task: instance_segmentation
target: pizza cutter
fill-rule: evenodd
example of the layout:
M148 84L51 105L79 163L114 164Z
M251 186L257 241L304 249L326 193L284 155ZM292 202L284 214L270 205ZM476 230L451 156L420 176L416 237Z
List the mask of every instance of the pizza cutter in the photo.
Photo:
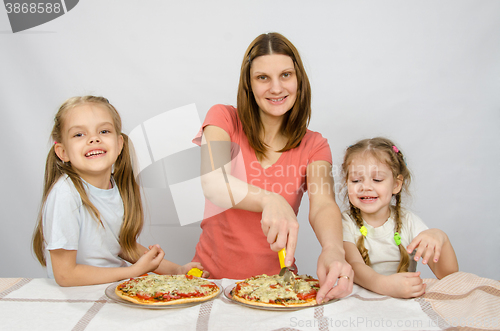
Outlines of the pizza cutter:
M283 276L284 283L291 284L293 287L295 284L295 278L294 274L290 271L288 267L285 266L286 249L284 248L278 252L281 269L279 276Z

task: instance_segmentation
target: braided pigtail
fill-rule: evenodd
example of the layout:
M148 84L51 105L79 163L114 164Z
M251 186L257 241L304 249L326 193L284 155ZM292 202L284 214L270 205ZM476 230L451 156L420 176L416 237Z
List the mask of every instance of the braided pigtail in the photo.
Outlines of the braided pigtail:
M370 266L371 265L371 261L370 261L368 249L365 247L364 242L365 236L363 233L358 239L356 243L356 247L357 247L366 265ZM351 214L360 230L363 226L363 221L359 209L355 207L350 203L350 208Z
M399 248L401 257L397 272L408 272L409 265L410 261L409 255L399 239L398 249ZM394 218L395 222L395 232L401 233L402 224L401 217L401 191L395 195L396 203L394 210L395 210L395 214Z

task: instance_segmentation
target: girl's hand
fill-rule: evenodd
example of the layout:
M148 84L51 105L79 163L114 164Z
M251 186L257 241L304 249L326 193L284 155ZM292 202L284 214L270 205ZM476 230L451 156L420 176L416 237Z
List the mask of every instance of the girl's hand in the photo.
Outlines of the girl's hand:
M332 250L323 250L319 257L318 262L317 273L320 284L320 289L317 294L316 299L318 303L325 302L335 298L341 298L349 295L352 291L353 287L354 273L350 264L347 263L343 257L336 257Z
M426 265L429 261L438 262L439 258L441 254L441 250L443 246L448 239L447 235L442 231L438 229L430 229L423 231L413 239L411 243L407 247L407 251L410 255L416 247L417 249L414 258L417 262L423 255L422 263Z
M198 262L190 262L182 266L179 266L177 274L183 275L181 274L187 274L187 272L193 268L197 268L203 271L202 278L207 278L211 275L210 274L209 272L204 270L203 266Z
M261 225L264 235L267 236L267 242L269 243L272 250L277 252L286 246L286 253L285 264L288 268L294 263L294 255L296 247L298 234L299 225L294 211L287 201L279 194L272 193L265 197L263 207Z
M144 252L144 255L140 257L138 261L131 266L138 270L138 275L144 274L156 270L159 266L163 259L165 254L159 245L155 245L149 246L149 251Z
M408 272L404 273L398 273L391 275L387 276L383 276L385 289L384 294L388 295L392 297L401 298L412 298L420 296L424 294L426 286L420 277L420 272Z

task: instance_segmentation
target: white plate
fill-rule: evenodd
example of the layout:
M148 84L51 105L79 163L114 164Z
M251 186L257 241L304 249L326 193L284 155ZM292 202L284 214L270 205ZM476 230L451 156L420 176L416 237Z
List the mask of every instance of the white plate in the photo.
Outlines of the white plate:
M232 286L227 286L224 290L224 294L228 299L237 304L251 308L264 310L283 311L293 311L303 309L320 306L332 303L337 301L340 299L333 299L325 303L318 304L307 306L298 306L300 307L294 306L261 306L253 305L245 303L238 301L233 298L231 293L234 288L236 284L230 285Z
M218 297L222 292L222 288L218 285L214 283L216 285L217 285L220 291L215 297L206 300L193 302L180 304L164 305L153 305L141 304L128 301L121 298L115 293L115 287L122 282L117 282L108 286L105 291L106 296L113 301L120 304L127 306L136 308L153 309L163 309L182 308L191 307L214 299Z

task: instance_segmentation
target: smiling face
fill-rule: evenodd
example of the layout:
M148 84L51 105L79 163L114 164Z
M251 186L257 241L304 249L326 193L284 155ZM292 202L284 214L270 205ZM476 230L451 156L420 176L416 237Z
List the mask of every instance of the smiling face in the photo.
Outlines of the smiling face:
M390 215L390 205L393 194L397 194L401 189L403 181L401 175L395 178L390 168L386 163L382 163L373 156L364 154L354 157L348 167L347 187L349 200L355 207L359 208L364 221L375 227L383 225Z
M292 108L296 100L297 94L297 78L293 61L289 56L280 54L273 54L260 56L252 60L250 71L251 88L262 118L269 117L281 117Z
M64 117L62 132L62 141L56 143L55 150L58 157L65 162L70 162L75 171L86 181L94 186L105 189L109 188L109 183L113 164L115 163L123 147L123 136L117 132L110 111L105 107L101 105L93 103L87 103L68 110Z

